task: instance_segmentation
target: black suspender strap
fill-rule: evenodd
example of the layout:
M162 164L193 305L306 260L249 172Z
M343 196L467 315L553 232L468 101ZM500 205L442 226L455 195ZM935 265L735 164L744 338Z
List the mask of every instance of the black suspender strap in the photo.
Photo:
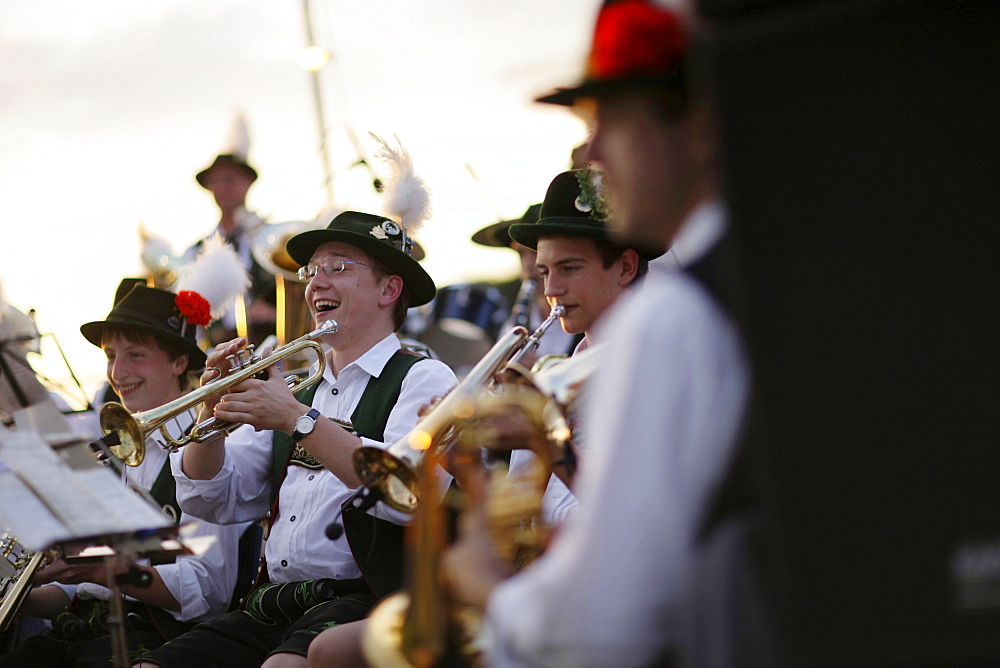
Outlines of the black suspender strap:
M403 543L403 527L374 517L347 505L343 510L342 519L348 541L356 561L373 592L381 597L402 587ZM382 442L388 417L398 400L403 382L411 367L425 357L402 348L390 358L379 376L370 379L351 418L354 431L359 436ZM275 431L273 441L271 498L272 504L272 522L278 516L278 492L285 476L293 448L289 434ZM304 405L311 405L318 383L295 395Z

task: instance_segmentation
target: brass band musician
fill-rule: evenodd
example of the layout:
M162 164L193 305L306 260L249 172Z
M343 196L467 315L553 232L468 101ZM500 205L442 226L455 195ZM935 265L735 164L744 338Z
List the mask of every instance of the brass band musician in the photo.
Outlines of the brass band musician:
M148 492L176 522L194 523L193 536L214 536L215 543L200 556L180 556L171 562L135 566L149 582L144 586L126 586L127 638L129 651L140 654L227 610L233 601L239 563L237 545L246 524L221 525L200 521L182 512L176 502L168 454L159 432L148 435L145 457L138 466L125 468L129 483ZM85 324L80 329L86 339L103 350L107 358L107 379L129 412L139 412L156 408L184 395L189 388L191 374L204 366L205 356L195 341L196 326L185 316L175 293L137 284L115 305L106 319ZM28 638L6 655L0 656L0 666L108 666L112 651L107 618L110 592L105 586L108 580L105 563L75 563L58 560L35 574L35 585L21 611L22 615L54 619L52 632ZM195 416L190 410L166 426L175 437L191 426Z

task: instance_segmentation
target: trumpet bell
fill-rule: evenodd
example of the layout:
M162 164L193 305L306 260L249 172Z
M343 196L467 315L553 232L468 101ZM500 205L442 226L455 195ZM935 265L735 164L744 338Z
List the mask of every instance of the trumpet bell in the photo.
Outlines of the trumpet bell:
M103 435L107 435L112 432L117 434L120 443L109 448L122 462L129 466L137 466L142 462L145 452L145 440L144 431L139 422L123 405L115 402L108 402L102 407L100 413L100 422Z
M299 233L324 227L320 222L312 221L292 221L281 223L265 223L256 228L251 248L251 252L259 264L276 276L280 276L287 281L297 283L301 282L297 275L298 265L287 252L285 246L288 240Z
M317 369L303 380L295 376L285 379L289 389L299 390L320 381L327 366L323 348L316 340L325 335L336 333L338 326L335 320L328 320L315 330L286 345L276 349L267 358L238 359L229 375L200 387L172 401L151 410L130 414L124 406L111 402L102 407L100 415L101 428L105 435L115 433L121 445L109 447L126 465L136 466L142 462L145 452L145 439L155 430L159 429L164 438L163 447L173 452L191 442L205 443L223 437L238 427L241 423L229 423L213 417L194 426L188 434L175 438L164 428L167 421L184 412L192 409L214 395L227 391L238 384L263 372L269 367L311 348L317 355Z
M417 422L414 428L386 449L369 446L360 447L354 451L353 462L356 473L365 487L381 493L383 502L393 508L405 512L414 512L419 504L419 466L428 450L439 449L455 423L472 415L479 395L492 384L496 373L503 368L528 337L527 330L518 326L506 333L466 376L464 380Z

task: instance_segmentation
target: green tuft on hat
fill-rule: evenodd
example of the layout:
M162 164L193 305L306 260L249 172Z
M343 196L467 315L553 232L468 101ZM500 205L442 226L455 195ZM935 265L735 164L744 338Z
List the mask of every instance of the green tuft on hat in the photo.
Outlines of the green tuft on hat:
M601 191L601 177L599 173L588 169L563 172L555 177L549 186L536 223L514 223L508 230L510 238L536 251L539 237L549 235L581 237L604 241L609 241L606 228L608 213L607 203Z
M408 237L400 224L388 217L353 211L346 211L336 216L325 229L310 230L296 235L286 242L286 249L290 257L301 266L307 265L317 247L328 242L343 242L361 249L386 265L401 277L410 300L410 306L419 306L432 300L436 292L434 282L424 269L412 256L412 240Z
M510 247L512 242L509 233L509 229L513 224L524 223L532 224L537 222L541 208L541 203L531 205L520 218L500 221L480 229L472 235L471 240L480 245L491 247Z
M188 371L204 368L206 355L199 347L195 338L197 326L189 321L189 317L181 313L187 309L182 298L171 292L157 288L148 287L143 283L134 283L135 279L124 279L119 287L119 291L131 281L134 285L123 298L118 299L105 320L86 323L80 327L81 334L93 345L100 347L104 330L109 326L116 326L145 332L180 346L188 355Z

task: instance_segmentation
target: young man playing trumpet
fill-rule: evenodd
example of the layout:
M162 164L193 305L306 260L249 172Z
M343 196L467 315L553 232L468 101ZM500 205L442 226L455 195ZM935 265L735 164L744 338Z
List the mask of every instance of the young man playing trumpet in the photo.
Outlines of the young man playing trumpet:
M158 431L146 437L144 458L137 466L124 468L129 484L147 491L174 521L195 523L194 535L215 537L215 542L200 556L181 556L169 563L137 566L151 582L147 587L127 586L126 623L129 650L137 656L190 629L194 623L209 620L229 609L237 578L239 538L245 525L219 525L201 521L182 513L175 499L169 457ZM139 284L117 302L105 320L87 323L80 328L86 339L106 352L108 380L128 411L135 413L157 408L187 394L190 374L204 366L205 356L195 342L196 323L189 323L177 294ZM0 666L108 666L112 647L108 628L104 626L110 590L105 588L108 577L103 563L75 564L58 560L37 573L34 588L21 612L28 616L54 618L53 632L27 639L13 651L0 658ZM178 437L194 423L195 411L186 411L165 424L172 437Z
M646 272L649 256L611 242L606 231L607 211L601 200L598 175L588 169L560 173L551 183L535 220L516 222L502 229L531 256L544 283L542 288L549 307L559 304L567 307L566 315L560 319L563 330L570 335L585 335L577 349L582 350L589 340L586 335L595 328L600 318L615 301ZM532 425L522 413L512 410L487 418L491 437L480 444L496 453L510 453L508 476L512 479L527 479L536 463L536 456L527 445L539 442ZM556 444L548 443L548 452L542 453L553 473L545 486L541 501L541 518L546 526L555 526L561 523L578 504L570 488L574 466ZM310 646L309 666L344 665L365 665L361 646L365 622L337 627L325 632Z
M573 170L557 175L549 185L537 223L516 223L509 228L510 238L536 253L536 267L543 281L544 294L550 306L560 304L566 309L560 321L564 333L584 336L573 353L586 349L591 343L591 334L604 314L617 299L646 273L649 257L635 250L610 242L607 231L608 210L602 194L600 174L590 170ZM559 523L577 502L569 490L574 472L573 460L554 450L550 454L556 479L551 480L545 496L545 519L551 524ZM517 474L530 464L531 456L507 429L499 429L497 448L514 448L510 465L512 473Z
M265 547L264 583L251 594L246 610L224 615L152 653L145 665L304 666L309 642L324 628L363 618L378 598L401 585L401 534L399 527L407 517L376 504L367 515L348 505L359 483L351 457L358 446L390 444L407 433L417 421L419 408L455 385L455 376L445 364L403 351L395 334L403 322L407 307L427 303L435 294L433 281L409 253L408 232L402 221L360 212L344 212L323 229L304 232L288 241L287 250L309 280L305 297L317 327L334 320L338 329L322 338L329 347L323 379L309 389L311 396L293 395L273 365L266 380L247 380L207 400L203 415L245 424L223 440L187 446L174 469L181 506L194 514L225 523L263 518L272 507L270 534ZM219 346L209 355L205 382L229 373L226 357L246 344L238 339ZM344 531L331 540L326 529L343 510ZM388 552L381 546L384 540L397 541ZM326 417L353 424L350 430Z

